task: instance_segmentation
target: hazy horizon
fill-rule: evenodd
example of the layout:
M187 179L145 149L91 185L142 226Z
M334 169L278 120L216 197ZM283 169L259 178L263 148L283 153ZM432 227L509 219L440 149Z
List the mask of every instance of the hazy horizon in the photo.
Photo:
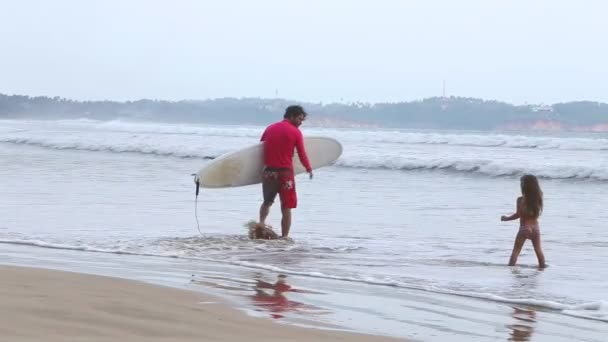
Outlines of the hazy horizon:
M370 102L359 100L316 101L311 101L293 98L275 97L270 96L266 97L256 96L229 96L209 98L177 98L173 99L157 98L110 99L93 98L89 99L79 99L62 96L58 94L41 95L33 94L14 94L0 92L0 96L23 96L31 98L37 98L39 97L53 99L57 98L81 103L86 102L111 102L123 104L140 101L156 101L172 103L187 102L202 102L232 99L237 101L250 100L289 102L296 104L330 105L334 104L347 106L388 104L411 103L426 101L434 99L441 99L442 95L434 95L417 99L408 99L388 101L382 101ZM496 102L514 106L537 106L541 107L569 103L589 102L603 104L608 104L608 102L587 100L583 99L574 99L570 101L551 103L532 102L514 103L497 99L473 97L474 96L461 96L450 94L446 94L446 99L454 99L458 100L465 99L471 99L480 100L486 102Z
M217 2L186 0L172 2L144 0L91 2L60 0L53 2L27 0L19 2L5 2L0 17L0 43L4 49L0 61L0 93L33 96L58 96L74 100L125 101L152 99L172 101L223 98L281 98L307 102L406 102L443 95L444 80L446 96L469 97L518 104L549 104L576 101L608 102L608 49L603 42L608 30L603 21L608 5L600 1L577 3L566 1L426 1L310 1L306 3L283 2L278 0Z

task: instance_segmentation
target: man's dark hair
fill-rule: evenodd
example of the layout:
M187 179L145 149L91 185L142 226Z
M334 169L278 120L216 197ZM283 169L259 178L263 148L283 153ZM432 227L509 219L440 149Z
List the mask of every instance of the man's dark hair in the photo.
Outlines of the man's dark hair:
M291 105L286 108L284 116L284 119L291 119L296 117L300 115L304 115L305 118L307 115L302 106L298 105Z

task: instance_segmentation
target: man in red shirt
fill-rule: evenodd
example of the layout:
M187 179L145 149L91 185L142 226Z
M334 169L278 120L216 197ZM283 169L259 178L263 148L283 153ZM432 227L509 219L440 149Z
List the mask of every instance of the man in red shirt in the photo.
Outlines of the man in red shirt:
M263 196L264 200L260 208L258 226L265 227L265 221L269 213L270 208L278 194L280 198L282 215L281 225L283 238L288 236L291 224L291 209L297 207L297 197L293 166L294 148L297 152L300 160L312 180L313 174L304 146L302 133L298 128L306 118L307 114L301 106L294 105L286 108L283 120L267 127L260 140L264 143L264 163L265 167L263 173Z

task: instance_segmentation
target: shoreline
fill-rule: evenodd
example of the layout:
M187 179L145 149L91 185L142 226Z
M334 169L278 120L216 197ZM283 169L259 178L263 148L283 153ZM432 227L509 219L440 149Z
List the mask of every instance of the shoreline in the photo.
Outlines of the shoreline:
M199 341L203 340L248 341L406 341L401 339L341 331L302 327L275 323L265 318L252 317L228 305L221 299L201 292L156 285L134 280L81 273L29 267L0 265L0 290L3 300L0 312L3 318L0 322L0 337L12 341L62 341L70 339L94 341L110 341L118 338L133 341L167 340L174 341Z

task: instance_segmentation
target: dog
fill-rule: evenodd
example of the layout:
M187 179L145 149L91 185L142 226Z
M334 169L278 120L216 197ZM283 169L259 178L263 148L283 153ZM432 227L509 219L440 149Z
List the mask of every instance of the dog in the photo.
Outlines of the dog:
M273 231L272 227L268 225L263 226L254 221L250 221L244 226L248 228L248 234L250 239L254 239L273 240L279 239L280 237L277 233Z

